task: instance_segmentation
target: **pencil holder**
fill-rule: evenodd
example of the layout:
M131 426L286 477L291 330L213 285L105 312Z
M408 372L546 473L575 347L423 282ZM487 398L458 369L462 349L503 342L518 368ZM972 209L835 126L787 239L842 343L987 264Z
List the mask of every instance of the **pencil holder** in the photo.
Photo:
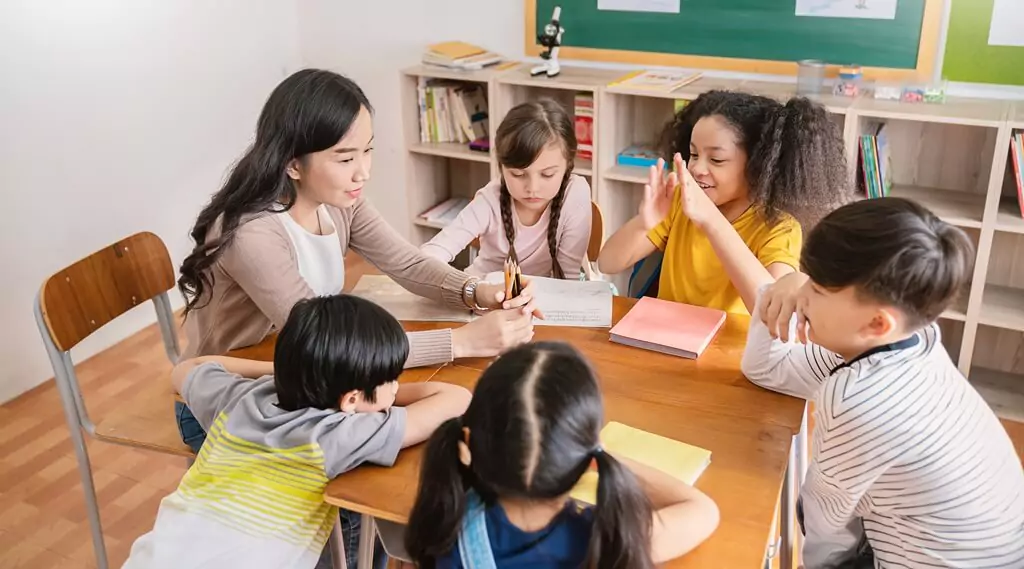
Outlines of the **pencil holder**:
M825 63L819 60L803 60L798 63L798 79L797 94L805 96L821 94L824 83L825 75Z

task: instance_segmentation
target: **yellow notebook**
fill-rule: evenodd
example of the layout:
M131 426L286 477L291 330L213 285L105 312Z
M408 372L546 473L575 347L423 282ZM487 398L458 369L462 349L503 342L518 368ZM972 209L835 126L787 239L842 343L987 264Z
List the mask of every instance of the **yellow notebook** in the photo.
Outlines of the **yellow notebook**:
M665 472L692 485L710 464L711 452L707 450L657 435L616 422L611 422L602 429L601 438L605 450L616 456L625 457ZM576 500L590 504L596 504L598 473L592 469L583 475L570 495Z
M428 46L429 51L452 60L456 60L470 57L482 54L486 52L484 49L474 45L459 41L451 41L447 42L433 44Z

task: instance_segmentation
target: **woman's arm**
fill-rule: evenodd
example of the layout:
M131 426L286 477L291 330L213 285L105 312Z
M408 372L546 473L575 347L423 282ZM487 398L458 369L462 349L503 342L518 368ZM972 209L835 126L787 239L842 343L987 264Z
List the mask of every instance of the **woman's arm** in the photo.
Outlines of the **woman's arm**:
M719 512L715 503L702 492L666 473L633 460L616 456L637 478L654 511L651 539L651 555L654 562L659 564L683 555L696 547L710 536L719 523Z
M421 246L420 250L426 255L445 263L449 263L473 241L487 232L491 215L491 208L479 192L474 198L459 214L454 221L428 242Z

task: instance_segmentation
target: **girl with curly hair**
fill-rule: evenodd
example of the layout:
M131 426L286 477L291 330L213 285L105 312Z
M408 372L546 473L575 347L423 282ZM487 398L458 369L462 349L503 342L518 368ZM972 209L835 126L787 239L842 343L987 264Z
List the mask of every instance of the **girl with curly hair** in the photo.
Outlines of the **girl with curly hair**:
M833 208L849 200L852 195L840 128L831 121L825 108L804 98L795 98L784 104L763 96L727 91L707 91L681 110L667 126L662 139L662 152L673 160L673 171L666 176L664 160L652 167L637 216L620 228L607 242L599 258L600 270L607 274L620 273L659 250L664 254L656 293L659 298L738 313L750 313L756 300L738 292L753 288L743 286L750 275L770 274L774 280L797 269L802 241L801 222L810 225Z

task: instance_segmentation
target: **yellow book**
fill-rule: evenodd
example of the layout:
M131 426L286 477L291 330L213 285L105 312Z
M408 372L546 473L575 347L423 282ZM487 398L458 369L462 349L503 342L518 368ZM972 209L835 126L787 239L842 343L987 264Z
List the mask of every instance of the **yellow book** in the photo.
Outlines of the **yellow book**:
M672 92L698 80L702 77L702 73L686 73L666 71L658 71L640 70L623 76L609 83L609 87L615 86L647 91Z
M689 484L693 485L710 463L711 452L701 448L657 435L616 422L611 422L602 429L601 438L604 449L614 456L628 458L667 473ZM572 498L588 504L596 504L598 473L592 469L583 475L571 493Z
M441 43L433 44L428 46L429 51L451 60L457 60L482 54L486 52L484 49L474 45L459 41L450 41Z

